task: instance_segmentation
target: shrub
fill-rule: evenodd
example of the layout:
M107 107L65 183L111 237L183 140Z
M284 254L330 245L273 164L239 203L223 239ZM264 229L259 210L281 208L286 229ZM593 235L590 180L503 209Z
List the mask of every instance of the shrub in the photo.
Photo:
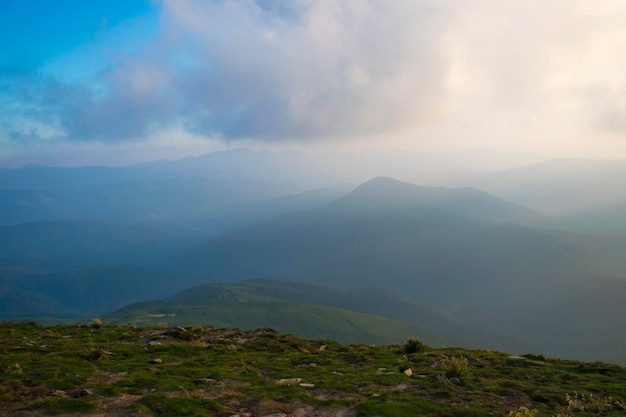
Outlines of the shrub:
M467 358L463 357L453 357L442 360L442 365L445 370L445 375L448 377L463 377L469 375L469 362Z
M537 414L537 410L533 410L529 409L526 407L522 406L516 410L510 412L509 415L511 417L532 417L536 415Z
M626 410L626 404L620 400L615 399L610 396L602 398L594 396L590 394L586 396L584 394L575 392L573 395L566 394L566 400L568 404L567 409L568 411L583 412L593 412L598 413L615 410L620 411Z
M425 351L427 347L422 341L417 338L410 337L412 338L407 339L403 347L403 349L404 353L408 354L415 353L421 353Z

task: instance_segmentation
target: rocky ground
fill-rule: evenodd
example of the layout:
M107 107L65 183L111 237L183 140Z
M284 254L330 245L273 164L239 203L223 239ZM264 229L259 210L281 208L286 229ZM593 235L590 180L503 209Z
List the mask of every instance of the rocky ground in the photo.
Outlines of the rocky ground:
M312 416L316 417L397 416L570 415L623 415L626 395L626 370L615 365L547 359L539 355L516 356L499 352L427 348L414 339L401 346L342 345L330 340L306 340L290 335L281 335L269 329L245 330L207 327L148 328L105 326L97 321L89 325L42 327L32 324L0 323L0 416L39 416L50 415L73 416L236 416L247 417Z

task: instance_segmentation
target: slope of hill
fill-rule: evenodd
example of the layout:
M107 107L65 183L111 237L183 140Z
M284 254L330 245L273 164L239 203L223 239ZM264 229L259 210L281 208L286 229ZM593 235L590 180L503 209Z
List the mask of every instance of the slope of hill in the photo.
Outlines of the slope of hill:
M98 183L80 188L56 188L46 189L42 183L41 188L0 189L0 224L9 225L18 223L75 218L101 218L131 221L166 221L171 219L202 214L236 204L277 197L286 193L285 188L275 184L265 183L254 180L208 179L199 177L144 179L140 177L132 181L104 183Z
M33 259L65 258L80 262L88 261L101 264L130 263L140 265L152 262L207 238L205 234L191 230L158 224L105 220L73 219L29 223L0 227L0 262L18 262Z
M436 417L464 416L473 417L490 415L515 417L532 416L621 416L626 408L626 369L614 365L549 359L536 355L512 356L501 352L452 349L433 349L415 344L387 346L342 345L330 340L307 340L266 329L246 331L238 329L216 329L212 327L178 328L147 328L102 326L95 322L93 326L38 327L25 324L0 323L0 340L5 366L0 367L0 414L16 417L37 417L45 415L117 416L128 415L189 416L278 415L330 417L371 416L402 417L420 415Z
M284 333L289 333L308 338L331 339L344 343L386 344L401 343L409 337L418 335L429 343L438 344L439 340L435 337L408 324L378 316L360 313L332 307L311 304L276 302L219 302L190 305L183 305L171 302L157 302L133 304L102 318L106 323L119 324L136 324L142 326L153 326L164 323L168 325L191 326L235 327L245 329L254 329L262 327L268 327Z
M234 314L227 314L230 320L224 325L249 328L264 325L301 335L316 321L305 315L292 313L289 322L291 327L285 329L282 316L264 314L265 324L259 321L260 315L255 311L242 306L257 303L263 303L272 308L276 305L294 304L324 306L387 318L397 322L389 328L398 329L397 320L413 326L415 333L431 344L439 346L456 346L460 344L470 347L488 345L498 349L523 349L531 352L534 347L517 340L513 341L467 323L462 323L454 319L456 307L451 305L432 305L415 302L405 295L382 288L344 290L325 285L319 285L307 282L264 280L252 280L232 284L222 283L208 283L187 289L163 301L138 303L111 314L111 319L115 323L155 324L163 320L169 324L188 325L212 323L230 310ZM321 330L313 337L330 337L323 329L334 329L332 316L325 315L328 323L319 326ZM380 327L377 331L386 334L386 330ZM337 331L336 336L343 340L341 334ZM369 326L363 326L370 332ZM170 311L166 316L164 310ZM403 334L398 331L393 334Z
M81 320L113 311L131 303L165 297L183 289L190 284L183 279L179 279L164 271L128 265L100 266L77 265L73 268L56 260L51 264L41 262L14 264L10 266L0 266L0 316L2 320L32 320L40 317Z

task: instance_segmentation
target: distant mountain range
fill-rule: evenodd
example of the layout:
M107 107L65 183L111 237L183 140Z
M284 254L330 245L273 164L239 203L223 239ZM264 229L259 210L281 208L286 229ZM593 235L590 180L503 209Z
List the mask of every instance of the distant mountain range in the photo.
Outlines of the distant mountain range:
M112 320L163 321L182 324L212 322L232 326L274 323L286 332L315 328L315 337L324 337L322 322L337 316L332 338L353 325L352 340L393 340L416 333L436 343L549 354L586 359L626 358L625 316L622 301L626 295L626 234L621 231L626 198L620 193L626 183L624 164L559 161L512 170L463 176L453 188L420 186L381 176L355 187L330 181L334 174L324 171L313 181L319 160L296 153L230 151L193 158L124 167L55 168L36 166L0 171L0 319L18 320L86 319L124 309L108 317ZM305 188L315 182L325 188Z

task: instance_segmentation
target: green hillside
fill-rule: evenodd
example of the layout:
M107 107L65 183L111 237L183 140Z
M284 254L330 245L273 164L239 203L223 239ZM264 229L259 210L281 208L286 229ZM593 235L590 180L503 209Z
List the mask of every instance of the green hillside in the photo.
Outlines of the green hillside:
M39 417L53 415L160 417L295 416L340 417L359 416L411 417L415 416L446 417L462 416L563 417L622 416L626 409L626 368L597 362L589 363L551 359L533 355L515 356L495 351L429 348L414 340L392 346L343 345L331 340L309 340L278 333L270 329L245 330L208 327L160 328L116 327L94 322L89 325L43 327L27 324L0 322L0 415L16 417Z
M333 339L343 343L385 344L398 343L409 337L418 335L429 343L439 343L438 339L408 324L378 316L354 312L327 306L281 302L256 302L208 303L200 305L183 305L166 302L157 301L133 304L103 318L106 323L117 324L135 324L141 326L169 325L182 326L197 326L210 325L216 327L235 327L245 329L268 327L284 333L289 333L308 338Z
M421 330L420 334L430 334L437 335L437 339L428 341L439 345L474 347L488 347L511 351L537 351L536 346L489 332L463 320L464 311L455 305L420 303L408 295L382 288L360 288L345 289L308 282L268 280L249 280L236 283L207 283L187 289L167 299L172 304L193 306L214 303L267 302L272 301L323 305L352 311L380 316L407 323Z

